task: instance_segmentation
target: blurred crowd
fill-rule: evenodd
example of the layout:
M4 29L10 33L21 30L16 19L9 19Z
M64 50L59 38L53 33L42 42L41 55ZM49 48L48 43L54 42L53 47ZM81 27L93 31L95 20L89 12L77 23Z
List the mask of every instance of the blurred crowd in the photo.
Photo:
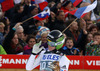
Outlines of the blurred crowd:
M22 22L27 19L41 12L38 5L34 4L31 4L31 0L21 0L21 2L19 3L14 3L14 7L8 10L9 11L2 12L2 8L0 11L0 54L15 54L30 55L32 51L34 44L41 42L41 46L45 46L43 47L47 48L47 37L48 33L52 30L59 30L62 32L68 25L72 23L72 25L67 29L63 32L63 34L66 40L65 39L65 43L63 46L60 50L61 51L67 55L83 55L96 56L100 56L100 24L99 20L97 20L100 16L100 0L96 0L98 1L97 7L93 10L92 11L87 13L83 18L77 19L75 22L76 17L66 12L74 10L81 7L87 6L93 3L95 1L93 0L83 0L78 6L74 7L70 0L47 0L48 2L48 6L50 9L50 15L47 19L40 21L33 18L23 23Z

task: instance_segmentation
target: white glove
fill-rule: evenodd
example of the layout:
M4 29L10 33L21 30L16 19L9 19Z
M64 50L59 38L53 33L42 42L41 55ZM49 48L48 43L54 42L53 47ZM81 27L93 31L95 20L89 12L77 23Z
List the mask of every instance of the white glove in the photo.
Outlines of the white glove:
M41 52L44 48L43 46L41 47L40 48L41 42L41 41L33 46L32 54L36 55Z

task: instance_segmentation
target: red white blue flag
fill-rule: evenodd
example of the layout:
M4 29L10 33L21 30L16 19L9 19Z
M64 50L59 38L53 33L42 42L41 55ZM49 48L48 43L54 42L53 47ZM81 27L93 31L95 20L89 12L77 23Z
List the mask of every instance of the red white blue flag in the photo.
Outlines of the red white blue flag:
M75 7L83 1L84 0L70 0L73 4Z
M38 4L41 10L45 10L44 9L48 4L47 0L35 0L35 4Z
M48 10L45 10L34 16L32 17L35 19L39 20L43 20L47 19L50 15L50 9L46 9Z
M69 13L77 17L78 18L84 17L86 13L90 12L91 11L96 8L97 4L97 0L95 1L90 5L83 7L77 9L72 11L69 11Z

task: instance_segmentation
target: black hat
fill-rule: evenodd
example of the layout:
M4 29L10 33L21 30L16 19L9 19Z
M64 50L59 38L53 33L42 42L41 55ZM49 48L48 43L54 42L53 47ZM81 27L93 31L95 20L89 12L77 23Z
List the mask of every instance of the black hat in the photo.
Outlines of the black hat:
M62 4L63 7L67 6L71 1L69 0L64 0Z

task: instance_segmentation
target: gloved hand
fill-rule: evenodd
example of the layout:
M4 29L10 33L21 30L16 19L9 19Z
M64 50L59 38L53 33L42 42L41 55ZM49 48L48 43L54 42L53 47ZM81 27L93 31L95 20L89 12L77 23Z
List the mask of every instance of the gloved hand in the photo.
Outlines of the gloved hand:
M42 51L43 49L44 51L44 47L42 45L40 48L41 42L40 40L40 42L34 45L33 47L32 54L36 55Z

